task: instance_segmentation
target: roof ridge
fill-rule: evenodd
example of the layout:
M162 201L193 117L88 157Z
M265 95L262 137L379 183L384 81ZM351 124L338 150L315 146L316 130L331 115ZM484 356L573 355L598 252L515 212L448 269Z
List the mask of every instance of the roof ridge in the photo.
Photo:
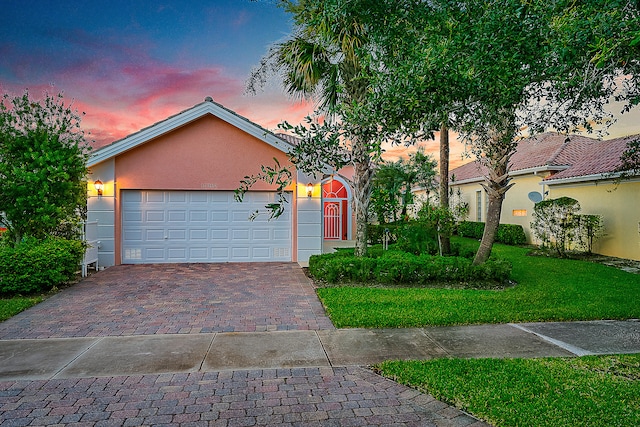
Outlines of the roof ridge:
M546 165L560 166L555 163L558 158L563 151L568 147L571 141L569 136L567 135L563 143L556 150L550 157L546 163ZM560 135L562 134L557 133Z

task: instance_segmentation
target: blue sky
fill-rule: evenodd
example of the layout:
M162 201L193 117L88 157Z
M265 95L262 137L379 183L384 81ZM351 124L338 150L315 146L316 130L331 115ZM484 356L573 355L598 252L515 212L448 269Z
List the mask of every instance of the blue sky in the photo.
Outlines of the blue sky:
M285 96L277 85L273 85L257 96L243 95L246 78L271 44L286 37L291 31L291 20L272 0L155 1L135 0L88 1L1 0L3 12L0 16L0 91L19 95L26 87L36 97L44 90L56 93L60 91L80 110L86 112L83 125L100 145L118 139L200 102L207 96L268 128L273 128L283 120L299 120L313 109L308 104L292 101Z
M275 81L257 96L244 95L245 82L253 66L257 64L270 45L286 37L291 32L291 21L284 11L277 7L275 0L186 0L91 0L0 0L0 91L20 95L27 87L33 96L40 96L44 90L54 93L63 92L67 100L72 100L78 110L84 112L83 127L98 146L112 142L203 101L208 96L264 127L273 130L282 120L297 123L314 110L310 103L293 101L286 96ZM640 132L640 115L637 111L624 117L610 129L610 138ZM462 144L452 143L452 166L461 163ZM424 144L427 151L437 153L437 142L429 141ZM405 149L388 147L390 158L399 155ZM617 106L611 110L616 113L621 108Z

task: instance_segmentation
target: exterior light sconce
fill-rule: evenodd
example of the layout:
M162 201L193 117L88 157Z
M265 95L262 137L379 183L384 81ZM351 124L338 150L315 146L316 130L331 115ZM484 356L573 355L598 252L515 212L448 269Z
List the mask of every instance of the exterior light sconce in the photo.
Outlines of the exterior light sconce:
M307 197L310 198L312 197L313 191L313 185L312 183L308 183L306 187L307 189Z
M94 183L94 186L97 193L98 197L101 197L103 194L103 188L104 188L103 184L100 180L96 180Z

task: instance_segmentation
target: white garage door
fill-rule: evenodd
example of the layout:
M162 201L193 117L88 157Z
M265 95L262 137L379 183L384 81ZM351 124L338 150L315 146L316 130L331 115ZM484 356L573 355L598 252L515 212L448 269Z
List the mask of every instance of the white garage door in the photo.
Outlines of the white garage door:
M276 220L268 220L269 216L265 208L266 204L275 201L277 195L266 192L247 192L242 203L236 202L232 191L128 191L122 192L122 262L126 264L145 263L220 262L291 261L291 209L286 209L284 214ZM249 215L257 210L262 213L253 221L249 221Z

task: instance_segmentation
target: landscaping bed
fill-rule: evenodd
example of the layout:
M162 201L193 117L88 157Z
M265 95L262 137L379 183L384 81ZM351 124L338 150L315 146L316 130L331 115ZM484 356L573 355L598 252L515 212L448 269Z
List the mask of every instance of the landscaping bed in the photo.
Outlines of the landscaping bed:
M495 323L640 318L640 276L605 265L584 261L546 257L528 256L529 248L509 246L496 244L493 252L498 258L507 260L512 264L511 278L517 285L500 290L472 289L438 289L422 287L344 285L318 288L317 292L335 326L340 328L349 327L384 328ZM477 241L471 239L453 238L455 242L464 245L478 245Z

